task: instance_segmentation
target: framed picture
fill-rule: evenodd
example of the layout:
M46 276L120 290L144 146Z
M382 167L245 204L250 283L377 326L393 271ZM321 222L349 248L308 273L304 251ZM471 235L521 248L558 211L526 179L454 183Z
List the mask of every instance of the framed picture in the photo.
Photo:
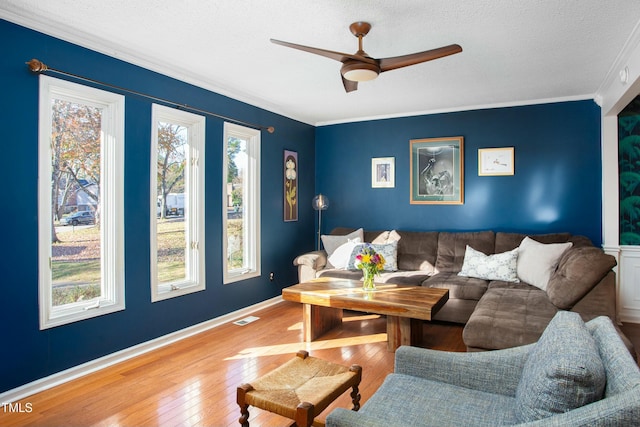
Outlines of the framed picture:
M372 188L395 188L395 157L382 157L380 158L372 158Z
M514 147L506 147L502 148L494 148L478 149L478 176L497 176L514 175Z
M410 204L463 204L464 187L463 178L463 162L464 156L463 137L445 137L438 138L410 140L410 153L411 157L410 168Z
M294 151L284 150L284 220L285 222L298 220L298 194L297 190L298 184L297 178L298 170L298 157L297 152Z

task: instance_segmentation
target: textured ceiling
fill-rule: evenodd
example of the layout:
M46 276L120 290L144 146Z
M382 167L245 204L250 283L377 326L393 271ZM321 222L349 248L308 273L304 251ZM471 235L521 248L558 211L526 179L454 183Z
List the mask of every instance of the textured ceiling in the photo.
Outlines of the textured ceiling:
M640 0L488 0L464 1L442 0L313 0L307 1L295 0L114 0L92 1L64 0L0 0L0 17L304 122L317 125L376 118L552 101L593 98L609 73L616 72L611 67L640 20ZM359 20L371 22L372 30L364 40L364 50L374 58L402 55L455 43L462 45L463 52L449 57L384 73L374 81L361 83L357 92L345 93L339 75L340 63L326 58L272 44L270 38L350 53L357 51L357 40L348 30L349 24ZM55 68L55 58L38 58Z

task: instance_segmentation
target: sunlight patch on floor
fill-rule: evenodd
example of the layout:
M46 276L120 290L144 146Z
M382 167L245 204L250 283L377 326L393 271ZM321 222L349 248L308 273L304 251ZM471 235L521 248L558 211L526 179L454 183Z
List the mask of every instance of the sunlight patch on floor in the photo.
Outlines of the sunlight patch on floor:
M294 354L299 350L303 349L309 351L333 348L340 348L348 346L369 344L387 341L387 333L376 334L353 337L326 340L322 340L310 342L300 342L258 347L252 347L243 350L236 355L223 359L226 360L233 360L265 356L287 354Z

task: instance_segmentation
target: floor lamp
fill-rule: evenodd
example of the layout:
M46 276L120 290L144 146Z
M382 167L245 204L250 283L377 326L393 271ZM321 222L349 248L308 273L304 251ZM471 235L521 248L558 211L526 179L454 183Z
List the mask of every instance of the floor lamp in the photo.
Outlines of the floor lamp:
M317 250L320 250L321 240L321 228L322 224L321 220L322 216L322 211L328 209L329 205L329 199L325 195L319 194L313 198L312 203L313 209L318 211L318 220L317 243Z

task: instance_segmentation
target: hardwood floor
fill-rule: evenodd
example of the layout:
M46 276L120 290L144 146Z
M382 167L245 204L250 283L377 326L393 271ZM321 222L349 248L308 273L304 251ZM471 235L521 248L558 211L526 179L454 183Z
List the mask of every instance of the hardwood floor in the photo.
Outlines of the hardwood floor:
M4 427L17 426L188 426L237 427L240 413L235 399L237 386L259 377L293 357L298 350L306 349L314 356L349 366L355 362L363 366L363 377L360 389L363 403L371 396L393 369L394 355L386 350L386 320L376 315L346 311L343 325L310 344L302 343L302 307L299 303L283 302L253 314L260 319L243 327L229 323L111 367L26 398L19 402L24 409L28 404L33 410L29 413L0 412L0 425ZM439 350L466 351L462 339L462 325L424 322L423 346ZM287 419L255 408L250 408L250 423L255 427L291 425ZM636 347L640 349L640 325L625 324L622 328ZM317 418L322 421L334 407L351 408L349 393L345 393Z
M346 312L343 325L310 344L302 342L302 307L299 303L283 302L253 314L261 319L242 327L229 323L111 367L29 397L20 401L23 408L30 404L32 413L14 413L0 412L0 423L3 427L16 426L210 426L217 427L238 426L239 409L236 403L236 387L243 383L250 382L292 358L299 349L306 349L313 356L349 366L355 362L363 367L363 378L360 388L363 404L393 369L394 354L387 352L386 335L386 318L362 313ZM423 330L425 348L465 352L461 325L425 323ZM284 418L250 406L250 421L252 426L282 426L291 424ZM322 421L334 407L351 408L349 393L345 393L317 418Z

